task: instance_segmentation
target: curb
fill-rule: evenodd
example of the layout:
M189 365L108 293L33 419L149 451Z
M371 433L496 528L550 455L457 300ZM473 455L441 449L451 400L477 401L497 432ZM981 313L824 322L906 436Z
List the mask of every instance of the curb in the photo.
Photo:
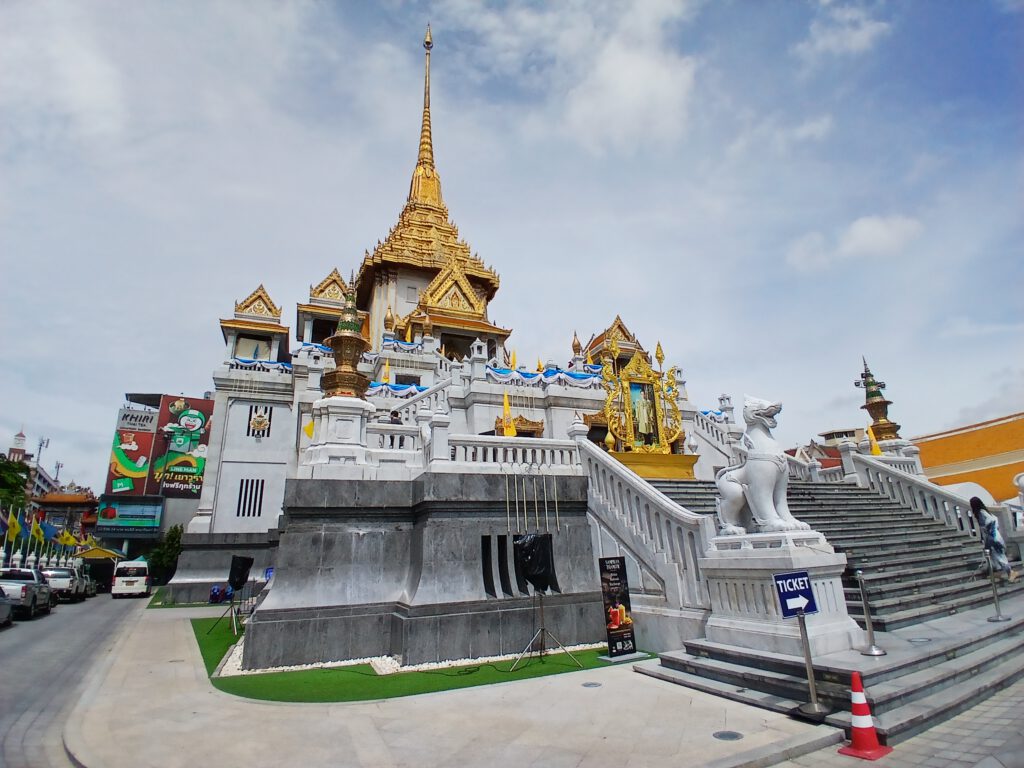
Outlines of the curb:
M775 744L756 748L731 756L720 758L705 765L704 768L767 768L785 760L793 759L844 741L844 730L825 725L818 725L810 735L796 736Z
M92 753L86 743L81 725L83 717L97 697L98 693L121 649L144 616L145 606L136 611L135 619L128 617L120 630L117 638L106 654L93 665L84 683L82 693L69 714L61 735L64 750L70 761L78 768L99 768L106 764L98 756Z

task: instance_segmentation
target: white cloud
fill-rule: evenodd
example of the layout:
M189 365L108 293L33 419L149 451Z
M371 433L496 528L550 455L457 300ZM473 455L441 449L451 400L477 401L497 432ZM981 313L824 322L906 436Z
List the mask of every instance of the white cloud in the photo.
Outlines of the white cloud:
M840 6L829 3L811 23L808 38L797 44L793 49L798 56L809 62L827 55L837 56L859 54L871 49L880 39L891 32L891 25L887 22L872 18L865 8L853 5Z
M838 245L838 255L846 257L893 255L897 254L919 235L922 229L920 222L915 219L899 215L885 217L881 216L869 216L860 218L853 222L841 236Z
M940 338L955 339L975 339L1006 334L1012 334L1024 337L1024 322L982 322L966 316L957 316L949 319L945 326L939 332ZM1024 398L1020 401L1024 406Z
M808 120L794 128L790 134L795 141L822 141L832 132L834 125L834 121L831 115L827 114L816 118Z
M817 231L806 234L792 242L786 253L786 263L801 271L811 271L825 268L841 261L860 257L897 256L923 231L921 223L915 219L900 215L888 216L869 216L859 218L850 224L837 238L834 246L830 245L824 235Z
M697 4L684 0L634 0L628 3L565 2L533 6L483 7L460 0L448 0L440 5L447 25L470 33L475 41L467 55L471 71L507 78L537 97L537 102L526 104L519 117L528 134L538 139L558 134L598 155L612 150L629 154L643 146L671 144L685 134L698 68L697 60L676 50L670 35L676 25L691 18Z

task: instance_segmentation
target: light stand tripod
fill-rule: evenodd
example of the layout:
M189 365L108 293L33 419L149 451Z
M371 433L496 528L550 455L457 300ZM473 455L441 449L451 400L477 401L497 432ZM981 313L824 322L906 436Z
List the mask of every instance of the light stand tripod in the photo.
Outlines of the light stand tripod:
M213 630L224 618L230 614L233 633L237 638L239 633L238 628L238 611L235 606L235 594L232 590L229 607L225 611L215 622L209 629L206 635L210 634Z
M549 637L561 650L569 656L578 667L582 669L582 665L545 626L544 611L544 592L535 589L535 596L539 605L539 627L531 639L517 658L509 672L514 671L521 661L531 650L538 639L540 639L539 658L543 662L546 651L545 644L545 636Z

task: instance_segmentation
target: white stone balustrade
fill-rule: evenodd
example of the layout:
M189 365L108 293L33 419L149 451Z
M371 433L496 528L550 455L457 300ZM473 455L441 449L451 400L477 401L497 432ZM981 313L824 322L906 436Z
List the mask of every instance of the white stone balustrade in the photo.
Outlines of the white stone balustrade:
M694 415L694 419L693 424L696 431L708 440L718 446L723 452L727 454L731 453L731 443L728 433L719 425L698 411Z
M369 423L366 428L367 442L367 448L374 450L389 450L422 451L424 446L421 430L415 426L408 426L404 424L376 423Z
M433 413L442 412L447 413L449 409L448 400L449 389L452 383L452 378L447 378L419 393L394 406L392 410L397 411L403 423L411 425L417 423L417 413L422 409Z
M660 582L668 608L707 610L710 606L707 589L697 562L715 533L714 517L690 512L674 502L615 459L584 438L579 441L579 452L588 480L589 511L596 521L641 568ZM631 591L645 591L642 583L631 586Z
M968 501L928 481L915 473L911 474L890 457L877 457L854 453L849 456L859 485L870 489L899 503L910 506L913 510L943 523L948 527L966 533L975 539L979 538L978 526L971 512Z
M439 457L431 462L430 471L455 472L511 473L535 472L553 475L578 475L582 472L579 459L577 445L574 441L531 438L510 438L494 436L460 435L450 435L448 439L451 459L447 462Z

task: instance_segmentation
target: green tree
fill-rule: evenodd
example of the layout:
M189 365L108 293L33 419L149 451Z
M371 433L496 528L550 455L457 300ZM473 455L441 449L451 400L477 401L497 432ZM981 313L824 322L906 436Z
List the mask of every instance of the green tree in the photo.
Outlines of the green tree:
M6 509L10 507L23 508L26 504L26 495L25 491L29 475L29 467L21 462L10 461L4 456L0 455L0 504Z
M154 577L154 582L161 585L166 583L172 578L177 566L177 561L182 549L181 540L184 528L180 525L174 525L168 529L166 533L148 555L148 562Z

